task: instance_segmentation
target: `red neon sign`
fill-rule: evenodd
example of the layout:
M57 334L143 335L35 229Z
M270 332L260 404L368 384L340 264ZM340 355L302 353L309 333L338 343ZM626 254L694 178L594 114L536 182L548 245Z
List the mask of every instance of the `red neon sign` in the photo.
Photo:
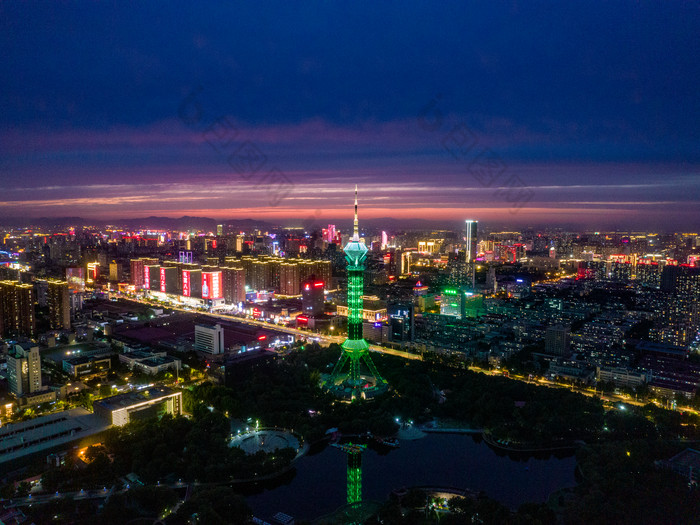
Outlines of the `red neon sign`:
M150 269L148 266L144 266L144 288L146 289L150 289Z
M266 335L262 335L258 337L259 342L260 341L263 341L267 339L267 336Z
M324 282L319 281L314 283L314 287L322 287L324 286Z
M166 293L166 275L165 268L160 268L160 291L164 293Z
M190 285L191 281L190 276L190 271L188 270L183 270L182 275L182 292L183 296L189 297L191 292L190 291Z

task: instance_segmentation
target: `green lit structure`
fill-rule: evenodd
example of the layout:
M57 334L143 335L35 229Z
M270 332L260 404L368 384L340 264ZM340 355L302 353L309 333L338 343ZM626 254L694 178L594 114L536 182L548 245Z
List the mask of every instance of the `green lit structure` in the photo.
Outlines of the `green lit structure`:
M343 352L325 386L338 397L353 399L372 397L387 390L388 384L379 374L369 355L369 344L363 339L363 323L362 325L364 265L368 249L360 239L359 234L357 207L357 185L355 191L354 233L352 238L344 248L348 274L348 293L347 297L348 311L348 337L342 345ZM361 369L363 362L367 370L364 374Z
M347 467L347 504L351 505L362 501L362 455L367 445L348 443L346 444L333 444L347 454L348 458Z

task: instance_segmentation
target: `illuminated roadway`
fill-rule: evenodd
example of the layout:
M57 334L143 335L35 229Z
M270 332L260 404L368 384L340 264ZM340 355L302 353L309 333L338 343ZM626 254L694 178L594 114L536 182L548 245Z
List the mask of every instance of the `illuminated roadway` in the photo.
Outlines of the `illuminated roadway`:
M272 330L293 335L307 339L317 340L321 343L328 344L332 343L341 344L347 339L343 336L326 335L279 325L263 321L231 315L218 312L209 312L168 305L167 309L176 310L185 313L193 313L220 319L232 320L233 321L263 327ZM420 355L384 347L379 345L370 344L370 350L376 352L382 353L412 360L422 360L422 356ZM124 297L118 294L109 294L112 296L148 305L154 305L151 301L130 297Z
M186 313L193 313L258 326L312 340L316 340L320 343L327 344L333 343L340 344L346 340L345 336L325 335L283 326L278 325L263 321L220 313L212 313L199 310L188 309L170 305L168 309L176 310ZM638 401L630 397L613 394L601 394L592 389L576 387L569 384L558 383L544 378L539 378L535 380L529 380L528 378L514 375L504 375L502 370L490 370L470 365L470 370L491 375L501 375L514 380L523 381L540 386L546 386L552 388L566 388L591 397L598 397L604 401L625 403L632 405L643 406L649 402ZM379 345L371 344L369 350L412 360L422 360L422 355L407 352L388 348ZM150 301L113 294L118 297L143 304L153 305ZM690 407L682 407L682 410L698 413Z

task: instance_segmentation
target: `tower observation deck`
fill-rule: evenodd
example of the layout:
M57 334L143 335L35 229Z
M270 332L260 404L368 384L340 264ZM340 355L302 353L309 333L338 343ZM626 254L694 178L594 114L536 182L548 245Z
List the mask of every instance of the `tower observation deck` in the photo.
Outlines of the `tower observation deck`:
M388 384L379 374L369 355L369 345L363 337L363 326L362 322L364 274L365 264L368 249L359 235L358 219L357 185L355 191L354 235L344 249L348 274L348 292L347 296L348 310L348 337L342 345L343 352L330 377L324 386L337 396L349 399L371 398L387 390Z

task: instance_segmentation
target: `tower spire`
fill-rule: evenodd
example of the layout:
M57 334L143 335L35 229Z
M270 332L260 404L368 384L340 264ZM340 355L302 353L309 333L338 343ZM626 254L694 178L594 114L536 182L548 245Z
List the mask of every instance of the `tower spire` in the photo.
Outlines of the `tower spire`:
M358 242L359 238L358 214L358 203L357 196L358 190L357 183L355 188L354 217L354 231L353 240Z

